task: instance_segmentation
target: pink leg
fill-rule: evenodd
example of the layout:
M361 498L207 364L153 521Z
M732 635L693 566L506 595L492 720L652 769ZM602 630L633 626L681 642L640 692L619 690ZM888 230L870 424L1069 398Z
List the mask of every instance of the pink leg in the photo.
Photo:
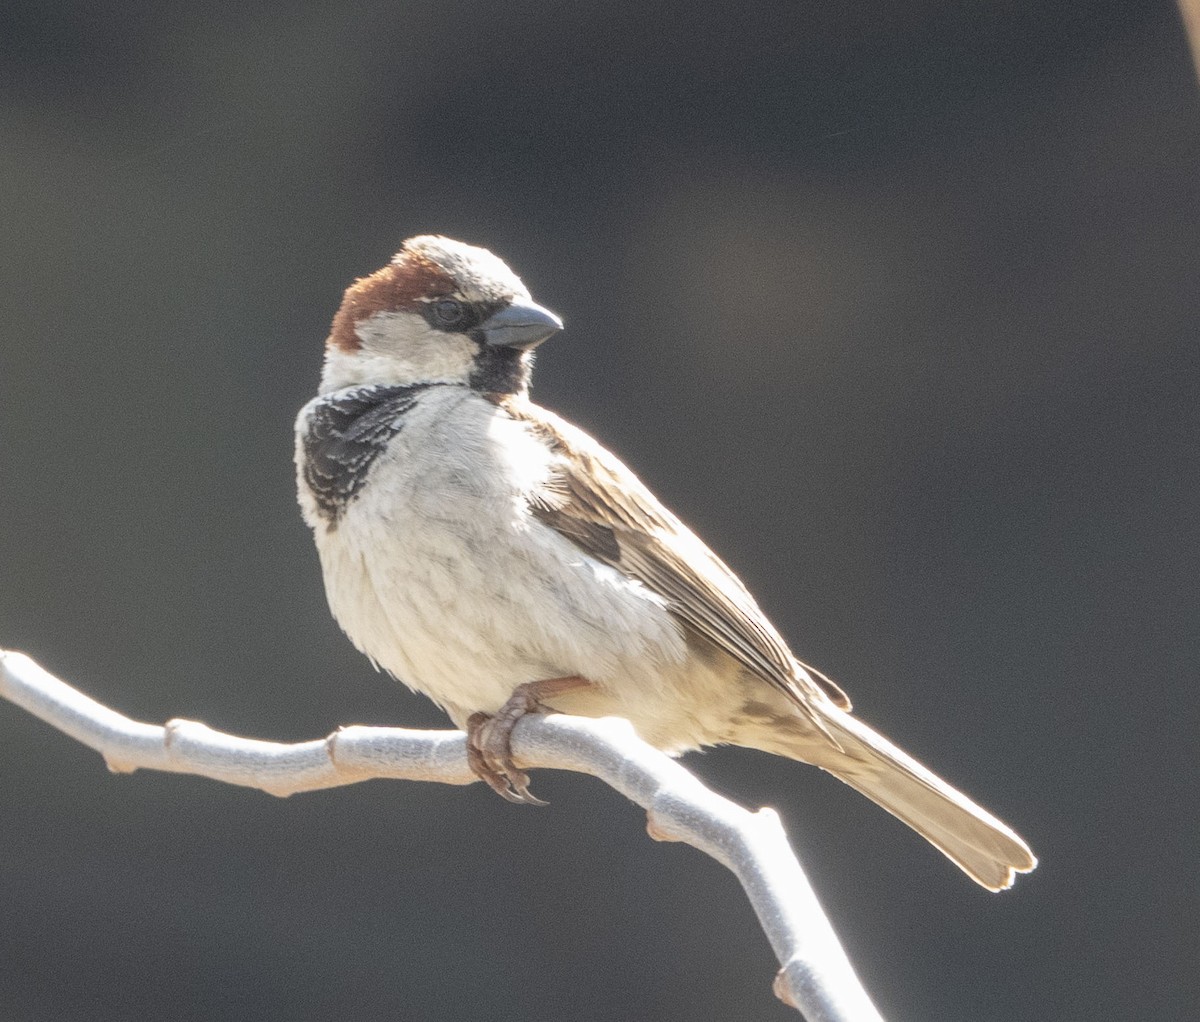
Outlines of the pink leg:
M537 805L548 804L532 795L529 789L530 777L516 766L512 760L511 739L515 724L528 713L547 711L542 701L556 695L591 685L586 679L575 675L530 682L517 686L512 695L495 715L474 713L467 719L468 759L471 770L509 802Z

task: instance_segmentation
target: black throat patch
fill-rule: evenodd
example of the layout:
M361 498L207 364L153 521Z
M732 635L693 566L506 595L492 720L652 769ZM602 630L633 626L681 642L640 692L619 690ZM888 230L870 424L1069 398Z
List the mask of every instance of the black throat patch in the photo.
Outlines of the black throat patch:
M418 396L429 388L430 383L408 386L375 386L358 388L333 395L318 403L310 415L302 443L304 456L303 477L315 499L321 516L330 529L335 528L347 507L363 487L372 464L388 443L403 427L405 414L412 408Z
M519 349L500 346L489 346L481 340L477 340L481 348L475 358L468 385L479 393L508 395L520 393L528 389L532 365L532 353Z

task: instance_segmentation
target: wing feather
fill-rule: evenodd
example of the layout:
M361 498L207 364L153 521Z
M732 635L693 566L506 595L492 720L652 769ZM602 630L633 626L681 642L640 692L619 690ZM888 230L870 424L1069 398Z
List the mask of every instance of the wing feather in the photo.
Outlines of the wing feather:
M849 700L833 680L796 659L736 575L645 487L628 468L579 430L549 412L526 401L506 400L503 406L512 416L527 423L556 453L555 478L530 504L534 515L596 559L622 570L662 597L670 609L685 625L789 696L804 712L812 714L807 701L823 695L845 710L850 708Z

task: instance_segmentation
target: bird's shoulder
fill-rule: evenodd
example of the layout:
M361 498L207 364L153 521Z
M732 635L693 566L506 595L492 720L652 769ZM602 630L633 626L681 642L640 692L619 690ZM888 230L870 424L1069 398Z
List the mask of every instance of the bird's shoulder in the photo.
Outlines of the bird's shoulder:
M835 683L796 659L736 574L644 485L632 470L588 434L557 415L522 398L500 401L500 407L546 445L553 455L548 483L531 496L530 513L593 557L637 579L665 600L669 609L687 627L802 704L817 691L848 708L850 702Z

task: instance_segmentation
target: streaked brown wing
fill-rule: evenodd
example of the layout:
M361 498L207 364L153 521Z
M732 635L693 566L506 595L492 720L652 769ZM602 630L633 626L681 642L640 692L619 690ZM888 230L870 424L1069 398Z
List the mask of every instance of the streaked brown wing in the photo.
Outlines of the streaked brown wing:
M534 500L531 512L596 559L620 569L662 596L678 619L756 674L785 692L803 709L818 689L844 710L851 704L839 687L820 672L796 660L739 579L620 462L581 431L536 405L510 399L503 406L514 417L526 422L559 456L554 483Z

